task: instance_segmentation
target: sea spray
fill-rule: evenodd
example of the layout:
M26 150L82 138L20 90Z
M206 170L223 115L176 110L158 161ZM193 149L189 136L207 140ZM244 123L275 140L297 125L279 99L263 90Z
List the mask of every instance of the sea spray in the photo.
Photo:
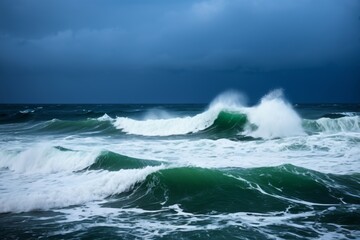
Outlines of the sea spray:
M282 90L276 90L271 92L262 98L260 103L256 106L248 109L248 114L249 122L255 125L255 131L248 131L248 135L255 137L260 137L266 139L281 137L295 136L304 134L301 123L301 119L297 113L293 109L289 103L284 99L283 95Z
M228 110L239 110L243 107L247 105L247 99L246 95L238 91L233 90L229 90L220 94L212 100L210 104L209 105L209 109L213 109Z
M165 119L170 119L176 117L176 116L168 111L167 111L164 109L157 108L153 108L148 110L147 110L142 118L144 120L148 120Z

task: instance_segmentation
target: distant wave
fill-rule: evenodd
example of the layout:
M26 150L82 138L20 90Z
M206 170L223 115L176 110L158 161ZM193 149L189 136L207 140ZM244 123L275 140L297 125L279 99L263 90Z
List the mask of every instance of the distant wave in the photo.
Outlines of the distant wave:
M346 117L342 117L333 119L331 118L325 118L325 117L315 120L305 120L303 121L303 125L306 130L310 132L324 132L328 133L347 132L360 132L360 116L348 116Z
M82 120L66 120L54 119L36 124L32 128L33 131L40 131L62 133L80 133L93 132L91 133L98 132L104 134L118 133L119 131L107 120L111 119L106 114L102 117L98 118L99 119L94 118L90 118ZM110 119L106 119L104 116L106 116Z
M326 118L335 119L343 117L352 116L357 116L358 114L354 112L339 112L337 113L328 113L323 115L322 118Z
M35 112L36 111L27 109L27 110L20 111L13 113L1 113L0 116L0 123L12 123L23 122L28 121L33 119L35 115Z

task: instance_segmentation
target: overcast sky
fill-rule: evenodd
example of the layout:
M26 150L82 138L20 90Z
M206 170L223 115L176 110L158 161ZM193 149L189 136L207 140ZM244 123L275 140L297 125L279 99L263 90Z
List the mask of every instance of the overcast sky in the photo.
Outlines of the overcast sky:
M208 102L217 94L226 89L236 89L245 92L253 102L271 89L281 87L292 102L360 102L360 0L354 0L181 0L98 0L0 0L0 102L5 103L141 103Z

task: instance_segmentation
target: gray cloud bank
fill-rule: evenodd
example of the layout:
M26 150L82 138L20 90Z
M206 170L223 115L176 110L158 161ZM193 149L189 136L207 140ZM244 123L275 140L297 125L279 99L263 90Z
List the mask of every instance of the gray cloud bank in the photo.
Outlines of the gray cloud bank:
M221 90L231 87L249 89L259 96L273 87L284 87L299 101L359 101L360 70L360 0L185 0L120 0L0 0L0 102L112 102L171 101L202 102L207 101ZM118 89L126 89L119 98ZM204 92L204 81L208 82ZM307 97L302 92L311 93Z
M358 63L360 52L360 2L356 0L301 0L297 1L275 0L219 0L197 1L79 1L58 1L50 0L28 1L2 0L0 4L0 37L1 65L35 70L52 69L92 68L107 69L136 68L140 67L186 69L231 69L235 68L268 70L282 68L295 68L321 66L331 64L349 65Z

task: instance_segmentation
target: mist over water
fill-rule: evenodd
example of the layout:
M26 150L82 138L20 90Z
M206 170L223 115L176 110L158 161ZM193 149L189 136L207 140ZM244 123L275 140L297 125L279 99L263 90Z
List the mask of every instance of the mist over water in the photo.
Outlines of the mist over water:
M149 239L230 238L237 237L245 239L320 239L356 239L360 234L360 175L360 106L356 104L340 105L293 105L286 100L281 90L275 90L263 97L254 105L248 105L244 94L233 91L222 93L208 105L28 105L0 105L0 229L4 238L100 238L104 237L128 239L145 238Z

